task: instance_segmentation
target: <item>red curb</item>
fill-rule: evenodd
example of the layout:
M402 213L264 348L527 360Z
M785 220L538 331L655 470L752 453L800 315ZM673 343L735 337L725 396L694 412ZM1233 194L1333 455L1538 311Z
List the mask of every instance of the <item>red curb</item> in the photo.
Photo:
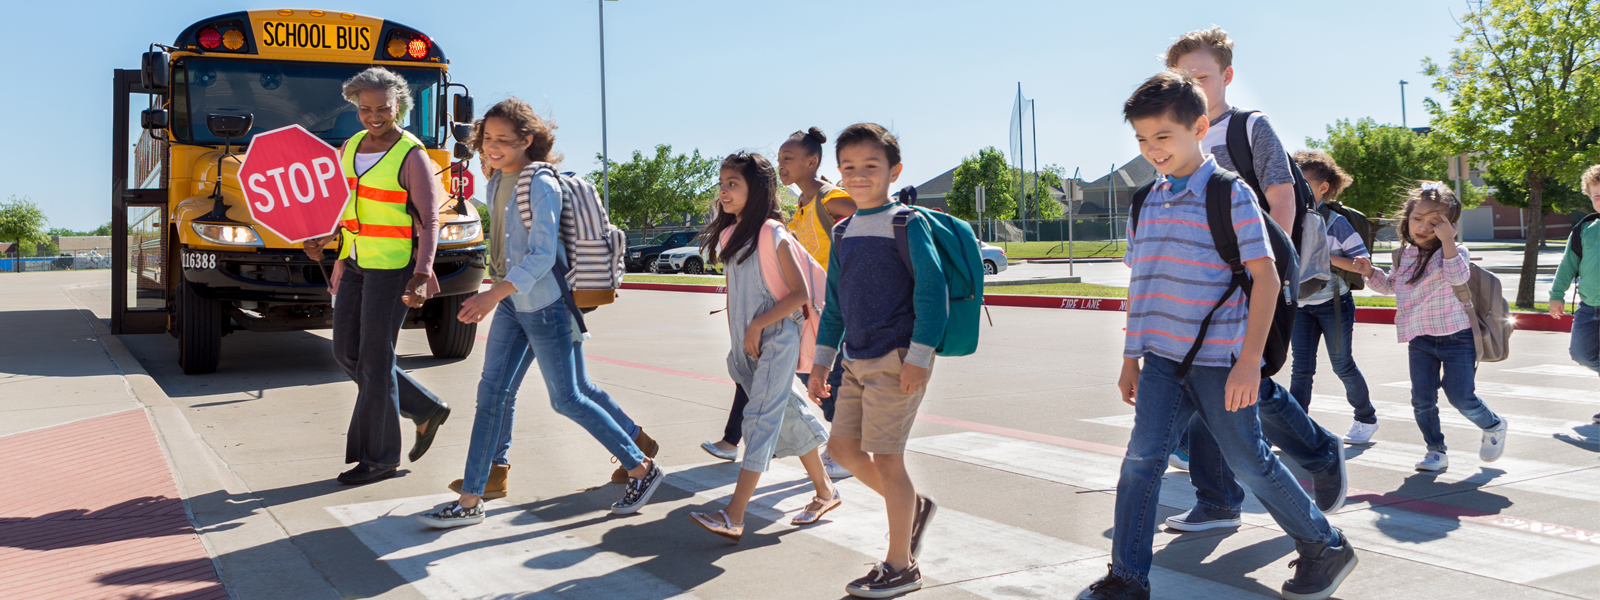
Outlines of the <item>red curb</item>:
M1126 311L1127 300L1119 298L1076 297L1028 295L985 294L985 305L994 306L1079 310ZM1518 330L1558 332L1570 332L1573 318L1569 315L1558 318L1542 313L1512 313ZM624 282L621 289L719 294L727 292L725 286L676 284L640 283ZM1356 321L1360 323L1377 324L1394 324L1396 309L1387 307L1356 307Z

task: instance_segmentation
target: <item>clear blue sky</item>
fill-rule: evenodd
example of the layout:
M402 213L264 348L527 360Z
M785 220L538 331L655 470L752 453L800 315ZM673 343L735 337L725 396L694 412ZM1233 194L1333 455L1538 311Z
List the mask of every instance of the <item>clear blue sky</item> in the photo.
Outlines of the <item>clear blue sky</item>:
M1383 123L1400 123L1399 80L1406 78L1409 125L1427 125L1422 97L1438 95L1420 72L1423 57L1446 58L1459 31L1452 18L1466 9L1460 0L1358 0L1313 4L1270 1L1200 2L997 2L903 1L622 0L606 3L609 146L614 160L661 143L718 156L739 149L773 150L789 133L815 124L831 134L865 119L886 124L901 137L906 167L900 183L920 185L984 146L1006 147L1010 107L1019 81L1037 106L1040 165L1059 164L1092 180L1138 153L1130 131L1119 119L1120 104L1138 83L1162 67L1156 56L1182 32L1217 24L1229 30L1237 42L1231 103L1266 110L1292 150L1338 119L1372 117ZM366 14L406 23L432 36L452 61L452 79L471 85L480 111L511 94L521 97L558 122L558 145L572 170L591 171L601 140L595 0L417 2L352 0L303 6L169 0L151 2L11 2L0 32L15 57L4 71L12 91L1 98L0 197L28 195L44 208L53 226L87 230L109 220L110 71L134 67L149 42L171 43L183 27L210 16L253 8L317 8Z

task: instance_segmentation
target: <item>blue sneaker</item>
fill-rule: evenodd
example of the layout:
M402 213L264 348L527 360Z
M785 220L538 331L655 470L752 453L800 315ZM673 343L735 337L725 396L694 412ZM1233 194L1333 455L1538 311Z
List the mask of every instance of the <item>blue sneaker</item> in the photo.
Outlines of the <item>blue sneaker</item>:
M1238 527L1243 523L1239 513L1209 508L1203 505L1197 505L1189 511L1169 518L1165 522L1169 529L1186 532L1195 532L1219 528Z
M1180 470L1189 471L1189 456L1185 449L1180 448L1175 450L1169 457L1168 462L1169 466Z

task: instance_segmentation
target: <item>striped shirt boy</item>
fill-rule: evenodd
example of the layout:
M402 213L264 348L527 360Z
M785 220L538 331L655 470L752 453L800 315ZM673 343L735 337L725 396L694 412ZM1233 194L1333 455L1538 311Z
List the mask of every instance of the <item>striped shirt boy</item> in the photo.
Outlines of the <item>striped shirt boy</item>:
M1159 177L1143 204L1136 232L1129 227L1129 247L1123 261L1133 270L1129 291L1129 312L1124 357L1137 358L1148 352L1181 363L1198 337L1199 325L1229 286L1233 274L1216 251L1207 221L1205 188L1218 165L1214 158L1209 158L1188 178ZM1243 289L1239 289L1214 314L1203 346L1192 363L1197 366L1231 367L1239 353L1247 329L1248 303ZM1232 187L1231 210L1241 262L1272 257L1262 213L1248 185L1237 179Z

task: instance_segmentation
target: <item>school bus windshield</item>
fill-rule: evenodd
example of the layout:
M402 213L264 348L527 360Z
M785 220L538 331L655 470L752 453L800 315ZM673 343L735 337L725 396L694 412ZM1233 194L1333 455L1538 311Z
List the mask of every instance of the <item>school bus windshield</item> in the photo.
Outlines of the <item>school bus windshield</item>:
M221 144L223 140L211 135L206 126L206 115L253 113L254 119L250 135L296 124L336 146L362 129L355 107L342 97L342 83L368 65L289 63L191 58L175 64L172 76L173 135L177 141L201 144ZM438 147L438 111L435 105L443 72L434 69L385 66L406 79L412 91L413 107L401 121L405 129L416 135L428 147Z

